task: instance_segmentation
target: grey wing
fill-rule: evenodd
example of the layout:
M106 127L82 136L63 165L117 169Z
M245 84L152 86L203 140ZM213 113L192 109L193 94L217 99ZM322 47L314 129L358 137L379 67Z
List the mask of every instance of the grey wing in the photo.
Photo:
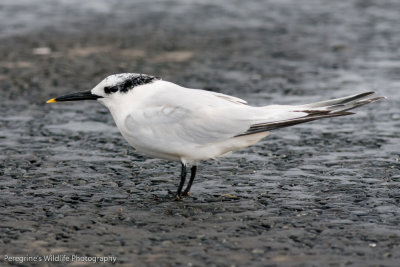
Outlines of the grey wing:
M384 97L379 97L363 99L375 93L373 91L359 94L326 101L319 102L303 105L283 107L280 116L276 116L277 119L254 124L245 132L237 136L249 135L261 132L269 131L298 124L316 120L326 118L355 114L347 111L361 106L384 99ZM271 112L279 110L279 106L266 106L265 110L271 109Z

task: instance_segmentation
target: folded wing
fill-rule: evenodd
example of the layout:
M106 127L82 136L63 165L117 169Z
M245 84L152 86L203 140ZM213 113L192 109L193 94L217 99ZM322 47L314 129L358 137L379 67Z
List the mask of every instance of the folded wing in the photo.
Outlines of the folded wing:
M269 131L298 124L320 119L355 114L347 111L373 102L375 102L383 99L386 97L379 97L363 99L375 93L373 91L341 98L331 100L296 106L289 106L285 113L288 113L287 119L282 120L268 121L251 125L246 132L242 133L236 136L249 135L262 132ZM276 109L276 106L267 106L266 109ZM299 117L295 114L305 114ZM290 118L290 114L293 114L293 118Z

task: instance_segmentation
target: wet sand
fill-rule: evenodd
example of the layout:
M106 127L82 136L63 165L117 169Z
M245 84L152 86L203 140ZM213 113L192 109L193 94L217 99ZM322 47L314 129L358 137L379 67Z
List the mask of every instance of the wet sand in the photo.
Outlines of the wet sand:
M5 1L0 7L0 70L0 150L0 265L10 264L3 256L49 255L116 256L118 266L396 266L400 260L400 111L400 22L398 1L265 1L162 1L150 4L138 1L109 4L105 1L89 1L80 6L78 1L47 2L38 6L27 0L17 3ZM180 165L147 157L136 152L123 140L107 110L96 102L44 104L47 99L69 92L90 89L108 75L121 72L135 72L151 74L187 87L203 88L244 98L252 105L307 103L372 90L390 99L358 109L356 115L319 121L275 131L259 144L217 161L207 161L201 164L189 198L176 203L168 192L176 190ZM62 262L57 265L87 264L87 262Z

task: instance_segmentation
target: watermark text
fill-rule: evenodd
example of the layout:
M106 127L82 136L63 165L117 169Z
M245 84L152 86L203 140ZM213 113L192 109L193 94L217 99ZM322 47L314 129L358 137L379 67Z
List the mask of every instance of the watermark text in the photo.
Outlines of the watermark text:
M102 263L114 263L117 261L117 257L113 256L83 256L75 254L68 255L66 254L60 254L38 255L34 255L14 256L5 254L7 255L3 255L3 261L11 263L12 262L18 263L33 262L79 262Z

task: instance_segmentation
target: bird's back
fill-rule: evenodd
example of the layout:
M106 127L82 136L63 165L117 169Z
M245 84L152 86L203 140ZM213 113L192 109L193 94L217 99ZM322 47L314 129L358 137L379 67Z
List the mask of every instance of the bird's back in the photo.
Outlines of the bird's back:
M247 105L245 101L235 97L203 90L185 88L172 83L160 80L148 85L135 88L131 91L129 97L125 97L124 101L129 101L123 105L124 115L118 114L113 114L114 118L119 118L117 124L122 134L132 146L138 150L153 156L166 159L180 161L197 161L221 156L238 149L254 144L267 135L269 131L275 129L321 118L348 115L347 109L355 107L366 103L357 100L370 94L362 94L337 100L306 105L274 105L262 107L255 107ZM374 98L367 103L378 100ZM116 112L110 109L112 113Z

